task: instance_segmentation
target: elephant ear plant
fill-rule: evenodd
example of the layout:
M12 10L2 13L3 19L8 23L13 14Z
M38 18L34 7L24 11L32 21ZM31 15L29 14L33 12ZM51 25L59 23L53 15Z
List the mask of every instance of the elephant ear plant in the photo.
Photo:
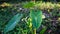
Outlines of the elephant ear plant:
M18 13L18 14L15 15L8 23L4 29L4 34L5 34L10 31L14 29L17 24L17 22L18 24L23 15Z
M38 10L31 10L30 13L30 17L32 21L32 27L34 30L34 34L36 34L36 29L37 29L41 26L42 18L42 11Z

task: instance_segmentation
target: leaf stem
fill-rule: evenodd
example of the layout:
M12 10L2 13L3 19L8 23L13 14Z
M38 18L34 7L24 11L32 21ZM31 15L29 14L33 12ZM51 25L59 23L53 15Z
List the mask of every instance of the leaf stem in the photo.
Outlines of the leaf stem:
M34 28L34 34L36 34L36 28Z

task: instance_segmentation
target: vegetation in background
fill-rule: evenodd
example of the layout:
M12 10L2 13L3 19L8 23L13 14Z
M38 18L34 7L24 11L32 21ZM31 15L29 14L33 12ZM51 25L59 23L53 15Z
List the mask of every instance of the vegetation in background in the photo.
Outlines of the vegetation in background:
M33 2L31 3L31 2L22 2L22 3L16 3L14 4L14 3L7 3L5 2L3 4L0 4L0 8L1 10L0 10L0 32L1 32L1 34L3 34L3 33L5 29L4 29L6 25L8 24L11 18L15 15L16 15L16 14L21 13L23 14L23 17L21 19L19 19L20 20L19 23L15 27L14 29L11 30L8 30L9 32L7 32L7 34L33 34L34 33L34 34L59 34L60 33L60 4L59 3L43 2L42 1L39 1L34 4ZM37 10L39 9L42 10L42 13L46 17L42 20L41 25L37 29L32 28L34 24L31 23L32 22L32 20L29 15L30 14L30 10L31 10L30 7L34 8L34 10L36 10L36 8L39 8ZM34 16L34 14L37 16L38 15L33 12L34 13L33 16L31 16L32 17ZM33 23L35 23L35 21L33 20L34 22ZM39 14L40 12L38 12ZM38 17L40 17L39 15ZM28 6L27 5L28 5ZM42 15L41 15L42 16ZM35 18L35 17L34 17ZM17 19L18 19L18 18ZM39 18L40 19L40 18ZM14 19L15 20L15 19ZM36 19L37 20L37 19ZM37 21L36 21L37 22ZM14 23L14 22L13 23ZM45 27L44 27L45 26ZM35 32L35 33L34 33Z

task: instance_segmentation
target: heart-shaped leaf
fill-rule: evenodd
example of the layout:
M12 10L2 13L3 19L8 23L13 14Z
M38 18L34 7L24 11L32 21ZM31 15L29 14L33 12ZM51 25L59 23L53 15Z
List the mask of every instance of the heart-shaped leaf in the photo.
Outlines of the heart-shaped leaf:
M5 33L14 29L17 24L20 20L23 15L18 13L18 14L15 15L8 23L4 29L4 33Z
M30 18L32 19L32 23L33 27L34 28L38 29L40 27L42 20L42 11L38 10L31 10L30 13Z

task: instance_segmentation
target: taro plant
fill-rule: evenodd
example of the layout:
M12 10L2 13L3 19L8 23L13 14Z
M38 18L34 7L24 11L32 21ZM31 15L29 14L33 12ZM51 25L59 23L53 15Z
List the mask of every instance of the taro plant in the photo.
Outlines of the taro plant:
M30 17L32 21L32 28L34 29L34 33L32 34L36 34L36 30L41 26L42 20L42 11L38 10L31 10L30 13Z

